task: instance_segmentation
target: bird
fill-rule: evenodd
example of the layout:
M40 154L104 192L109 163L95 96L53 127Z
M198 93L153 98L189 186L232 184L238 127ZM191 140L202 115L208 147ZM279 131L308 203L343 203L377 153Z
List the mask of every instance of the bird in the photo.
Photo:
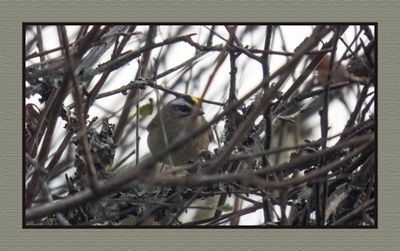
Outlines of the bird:
M158 154L168 148L176 139L180 137L186 132L194 131L208 123L204 116L200 101L197 97L189 95L182 95L167 103L156 115L151 121L147 127L148 135L147 141L150 152L154 155ZM197 160L202 152L208 150L208 147L213 138L211 129L208 130L196 137L187 140L187 142L177 149L173 151L161 160L168 165L177 166L188 164L191 161Z

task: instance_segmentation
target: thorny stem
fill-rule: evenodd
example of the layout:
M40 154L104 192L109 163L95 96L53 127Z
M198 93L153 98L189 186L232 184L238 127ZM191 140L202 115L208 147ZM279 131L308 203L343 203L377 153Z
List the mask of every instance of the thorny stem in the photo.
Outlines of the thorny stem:
M271 106L268 106L264 113L265 128L264 133L265 131L264 144L264 150L266 151L270 149L271 143L272 124L271 111ZM270 74L269 61L269 55L264 53L261 58L261 60L263 71L263 78L268 78ZM263 203L264 223L270 222L272 217L271 212L271 208L269 207L268 198L263 197ZM270 24L266 28L266 35L264 45L264 51L270 50L272 39L272 34L273 28ZM268 166L268 161L266 156L262 156L262 164L264 168ZM269 92L270 86L268 82L264 88L264 92Z
M75 74L75 68L72 56L68 47L68 40L66 32L65 26L59 26L58 29L61 34L61 39L63 43L66 59L68 66L68 70L69 76L72 81L73 89L73 93L76 106L75 109L77 118L78 126L78 131L86 131L86 122L82 99L82 93ZM85 161L86 166L88 170L89 184L90 188L96 191L96 187L97 185L96 181L97 177L91 152L89 143L86 135L84 135L77 140L81 140L81 145L83 149L83 153Z

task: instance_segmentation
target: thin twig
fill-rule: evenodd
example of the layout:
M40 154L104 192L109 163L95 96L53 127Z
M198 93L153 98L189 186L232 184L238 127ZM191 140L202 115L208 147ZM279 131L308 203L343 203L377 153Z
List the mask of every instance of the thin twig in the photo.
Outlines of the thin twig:
M86 122L82 98L82 93L75 74L75 69L73 59L67 44L69 44L66 32L65 26L59 26L58 29L61 34L61 39L63 43L66 59L68 66L69 75L72 81L73 89L73 93L76 106L75 107L78 125L78 131L87 131L86 126ZM86 135L85 135L77 139L81 141L81 145L83 149L83 153L87 169L89 176L89 184L90 188L96 190L97 183L96 179L97 177L92 155L90 150L90 146Z
M270 149L271 143L272 127L271 106L267 106L269 107L264 111L265 131L264 129L265 136L264 137L264 151L268 151ZM269 59L268 54L264 53L261 58L261 62L263 71L263 78L268 78L270 74ZM266 34L264 44L264 52L270 49L272 41L272 32L273 28L270 24L266 28ZM269 204L266 197L263 199L263 203L264 223L270 222L272 218L271 211ZM268 166L268 161L266 156L262 156L262 164L264 168ZM264 88L264 92L270 92L270 85L271 84L267 83Z
M333 223L332 226L338 226L346 224L348 222L359 215L360 214L365 211L365 209L369 207L374 204L375 200L375 198L369 200L353 210L349 213L344 216L340 219Z

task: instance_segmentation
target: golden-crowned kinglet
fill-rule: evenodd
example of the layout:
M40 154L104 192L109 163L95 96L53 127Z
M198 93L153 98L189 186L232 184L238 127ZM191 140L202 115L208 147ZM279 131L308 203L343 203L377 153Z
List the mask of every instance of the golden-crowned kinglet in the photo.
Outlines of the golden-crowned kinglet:
M196 97L186 95L177 98L166 104L152 120L147 128L149 134L147 140L148 146L152 154L155 154L166 149L170 145L179 137L182 132L195 130L208 122L204 117L201 109L197 111L197 115L193 116L196 106L199 105L199 101ZM196 160L202 151L206 151L212 138L212 133L210 129L209 130L195 138L190 139L183 145L162 160L167 164L171 164L175 166L187 164L191 160Z

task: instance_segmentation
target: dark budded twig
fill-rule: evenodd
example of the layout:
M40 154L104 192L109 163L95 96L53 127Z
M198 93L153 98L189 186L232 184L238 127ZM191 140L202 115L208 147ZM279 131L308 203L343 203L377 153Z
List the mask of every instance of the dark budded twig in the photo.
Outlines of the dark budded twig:
M82 92L75 73L74 59L73 59L68 46L68 40L66 30L64 26L59 26L58 29L61 35L61 40L63 43L66 60L68 68L68 73L69 77L72 81L73 90L73 94L76 106L75 108L77 120L77 132L87 131L86 126L86 118L83 105L83 97ZM97 183L96 182L97 179L96 172L88 140L85 134L76 140L79 140L83 149L83 153L88 175L90 188L96 190Z
M272 125L272 121L271 106L269 106L264 112L265 129L264 132L265 133L264 140L264 150L267 151L270 149L271 143ZM269 59L269 55L265 53L261 56L261 61L263 72L263 78L268 78L270 74ZM263 197L263 203L264 223L270 222L272 218L270 203L268 203L268 198ZM271 49L272 37L273 27L269 24L266 28L266 34L264 44L264 51ZM268 161L266 156L262 156L262 164L264 168L269 166ZM267 83L264 88L264 92L269 92L270 87L270 83Z
M333 43L331 55L330 59L329 72L327 76L326 84L324 85L323 100L323 107L320 113L321 119L321 138L324 139L328 137L329 121L328 122L329 104L329 88L328 86L332 84L332 75L335 59L338 40L343 32L341 32L341 26L337 26L333 39ZM315 191L316 199L315 197L316 207L316 222L318 226L324 225L325 217L325 212L327 192L327 183L325 179L320 193L321 184L316 182L315 187ZM325 166L327 162L327 159L325 155L323 155L320 160L319 166ZM326 140L322 144L322 149L326 149Z
M237 74L236 60L237 56L235 52L229 52L230 58L230 81L229 94L227 104L229 104L237 100L236 95L236 72ZM227 194L221 194L218 201L217 205L217 209L215 210L214 217L216 219L222 215L222 211L221 207L225 204L227 198ZM234 44L235 33L236 27L226 27L230 35L230 37L225 47L227 49ZM235 125L235 113L232 113L227 116L227 120L226 122L227 126L227 130L234 130L236 126ZM230 171L234 172L238 165L238 162L235 162L232 166ZM227 142L231 139L227 134ZM233 132L227 132L230 134ZM236 163L236 167L232 167L235 165Z

